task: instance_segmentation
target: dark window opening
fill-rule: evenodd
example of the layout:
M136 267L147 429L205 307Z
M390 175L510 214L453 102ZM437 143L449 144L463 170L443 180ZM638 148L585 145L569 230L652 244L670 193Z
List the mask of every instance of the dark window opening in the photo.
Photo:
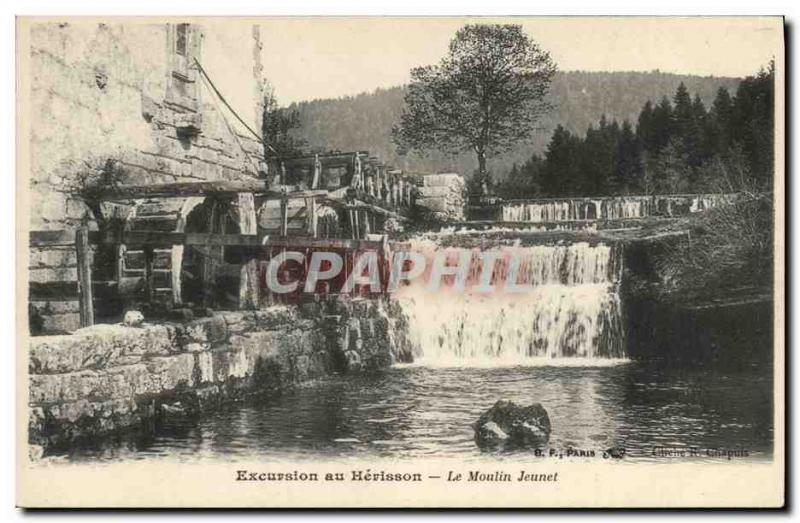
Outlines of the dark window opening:
M176 39L175 52L180 55L185 56L187 55L187 41L189 24L178 24L176 31Z

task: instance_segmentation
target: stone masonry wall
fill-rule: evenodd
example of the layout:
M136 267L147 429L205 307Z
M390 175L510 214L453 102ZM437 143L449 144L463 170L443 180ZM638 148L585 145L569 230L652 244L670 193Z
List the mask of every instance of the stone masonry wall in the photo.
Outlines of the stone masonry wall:
M47 449L57 449L78 438L95 437L128 428L142 427L168 416L192 416L232 399L255 393L273 393L309 380L336 373L368 372L384 368L398 361L411 361L412 349L408 340L406 320L396 303L389 300L333 299L297 306L278 306L256 311L223 312L187 323L146 324L140 327L117 325L97 325L79 330L72 335L31 337L29 367L29 442L38 454Z
M425 175L423 179L423 186L419 188L419 197L416 201L416 205L424 210L426 214L439 221L463 220L466 203L466 185L462 176L452 173L438 174Z

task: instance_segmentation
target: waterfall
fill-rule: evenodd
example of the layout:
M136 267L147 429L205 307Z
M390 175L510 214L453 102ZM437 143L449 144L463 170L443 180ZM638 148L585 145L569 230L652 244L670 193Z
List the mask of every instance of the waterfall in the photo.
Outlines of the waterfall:
M397 298L408 318L411 338L418 348L417 358L422 364L459 366L561 364L595 364L614 363L625 357L624 341L618 285L621 271L617 249L605 244L591 245L582 242L566 245L493 247L497 255L490 281L501 289L509 275L509 259L514 254L520 259L516 283L531 285L528 291L515 294L503 292L476 292L472 286L477 283L482 270L479 253L475 250L464 292L447 286L433 293L423 284L414 283L398 290ZM430 257L432 244L428 243L413 246Z
M691 213L702 212L714 208L720 203L729 203L728 199L722 195L699 195L692 198L689 211Z
M640 218L649 216L648 196L632 196L630 197L618 197L600 198L591 200L573 199L508 203L502 206L502 221L517 222L554 222L576 220L607 220Z
M641 218L647 216L647 203L645 199L641 198L623 198L610 199L606 201L606 207L607 211L602 217L605 219L622 219Z
M520 222L547 222L572 220L576 219L575 207L568 200L563 201L555 201L539 203L522 203L518 204L504 205L502 209L503 217L503 221Z

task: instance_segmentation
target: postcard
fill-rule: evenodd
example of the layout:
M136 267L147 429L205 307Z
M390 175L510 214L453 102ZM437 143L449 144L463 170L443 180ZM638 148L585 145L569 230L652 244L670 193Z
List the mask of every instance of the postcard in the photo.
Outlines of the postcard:
M22 507L497 508L776 508L784 505L785 444L784 393L784 20L780 17L66 17L17 18L17 119L18 505Z

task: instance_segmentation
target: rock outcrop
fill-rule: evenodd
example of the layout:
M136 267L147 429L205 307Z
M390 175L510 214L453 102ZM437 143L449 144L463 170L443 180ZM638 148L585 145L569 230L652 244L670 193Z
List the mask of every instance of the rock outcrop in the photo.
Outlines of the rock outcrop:
M416 205L422 208L425 213L435 220L445 222L463 220L466 203L466 185L463 177L453 173L443 174L425 175L423 179L423 185L419 190L419 197L416 201Z
M483 413L474 425L476 443L479 447L488 449L495 448L513 448L540 447L548 442L551 430L551 425L547 412L541 404L537 403L524 407L507 400L498 400L487 412Z

